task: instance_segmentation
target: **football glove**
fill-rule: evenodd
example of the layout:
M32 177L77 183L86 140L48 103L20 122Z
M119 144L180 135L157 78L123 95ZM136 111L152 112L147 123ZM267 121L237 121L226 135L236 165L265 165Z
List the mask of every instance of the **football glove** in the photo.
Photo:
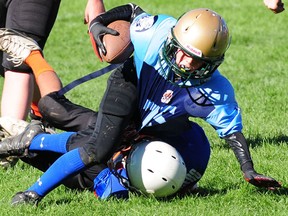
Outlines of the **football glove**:
M257 187L265 188L270 189L275 189L281 187L281 183L272 178L258 173L254 170L248 170L243 173L244 175L245 180L251 184Z
M94 51L97 57L102 61L101 55L99 54L99 50L104 55L106 55L106 50L105 46L102 41L104 35L106 34L110 34L116 36L120 33L115 30L107 27L101 23L96 20L95 19L91 21L89 28L89 31L90 37Z
M120 179L115 175L116 173L126 179L128 178L127 175L126 170L123 168L116 171L116 169L114 175L113 173L109 168L105 168L107 169L102 170L99 174L94 180L94 193L97 198L101 200L106 199L113 197L119 199L128 199L129 197L129 192L127 188L122 184Z

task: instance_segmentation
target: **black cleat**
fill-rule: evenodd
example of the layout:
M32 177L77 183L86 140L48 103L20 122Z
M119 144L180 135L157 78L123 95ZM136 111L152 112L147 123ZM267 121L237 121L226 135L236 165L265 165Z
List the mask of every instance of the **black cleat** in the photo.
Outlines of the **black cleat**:
M37 205L38 203L42 198L36 192L32 191L26 191L24 192L20 192L16 193L12 199L11 204L12 205L28 204L33 204Z
M27 126L23 132L16 136L10 137L0 142L0 158L4 158L8 156L16 156L20 157L27 156L28 154L28 149L31 143L31 142L35 136L41 133L46 133L43 125L41 121L31 121L31 123Z

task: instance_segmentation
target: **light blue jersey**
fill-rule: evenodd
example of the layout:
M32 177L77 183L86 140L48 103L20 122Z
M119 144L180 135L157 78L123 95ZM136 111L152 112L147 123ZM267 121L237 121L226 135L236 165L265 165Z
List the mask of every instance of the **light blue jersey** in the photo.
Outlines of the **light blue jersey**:
M131 40L134 46L134 59L138 76L139 104L142 123L142 127L148 127L167 122L169 119L185 115L193 117L197 117L201 118L210 124L217 132L221 138L235 132L240 132L242 128L241 112L235 99L234 90L229 81L216 70L209 81L197 87L183 88L176 86L165 80L162 75L159 63L159 52L162 48L167 37L170 33L171 29L176 23L176 19L170 16L162 15L152 16L146 13L143 13L135 18L131 26Z

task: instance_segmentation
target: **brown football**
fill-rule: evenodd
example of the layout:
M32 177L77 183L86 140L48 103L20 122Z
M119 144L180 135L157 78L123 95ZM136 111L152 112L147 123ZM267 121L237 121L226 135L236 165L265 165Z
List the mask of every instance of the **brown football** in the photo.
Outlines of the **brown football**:
M122 20L118 20L109 24L107 27L111 28L119 32L119 35L116 36L108 34L104 35L103 39L103 43L105 47L107 52L106 55L101 54L101 56L105 62L112 63L112 64L121 63L128 59L130 57L134 50L133 46L130 39L130 23L127 21Z

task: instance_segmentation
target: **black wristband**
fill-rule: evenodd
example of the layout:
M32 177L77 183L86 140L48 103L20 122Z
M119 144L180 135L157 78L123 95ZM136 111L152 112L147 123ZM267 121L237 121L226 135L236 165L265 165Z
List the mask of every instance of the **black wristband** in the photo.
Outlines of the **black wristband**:
M128 4L116 7L96 17L91 23L92 26L93 21L101 23L106 26L113 22L114 21L119 20L123 20L127 21L131 23L135 17L143 12L144 12L140 7L136 5L131 3L132 4Z
M248 170L254 169L253 167L253 163L247 143L245 138L241 132L238 132L234 133L223 138L225 139L225 140L229 145L232 149L237 159L240 164L241 170L244 172Z

